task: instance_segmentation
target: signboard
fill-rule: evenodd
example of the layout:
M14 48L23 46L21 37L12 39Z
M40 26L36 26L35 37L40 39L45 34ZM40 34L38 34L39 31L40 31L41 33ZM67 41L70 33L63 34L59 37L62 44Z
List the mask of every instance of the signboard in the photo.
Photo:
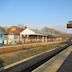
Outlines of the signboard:
M72 24L67 24L67 28L72 28Z

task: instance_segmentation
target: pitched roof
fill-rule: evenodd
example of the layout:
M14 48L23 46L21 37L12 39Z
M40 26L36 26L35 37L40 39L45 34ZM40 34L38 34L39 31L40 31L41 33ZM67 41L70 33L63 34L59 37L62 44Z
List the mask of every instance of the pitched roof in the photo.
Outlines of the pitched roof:
M16 26L11 26L8 30L8 34L20 34L21 30L22 32L21 28L20 28Z
M5 34L7 34L6 30L2 27L0 25L0 33Z
M41 34L47 36L54 36L55 37L59 35L49 32L42 31L35 29L36 30L32 29L30 29L36 33Z
M31 35L43 35L43 36L51 36L52 37L58 36L57 35L49 32L44 32L44 31L41 31L36 29L27 28L21 32L21 34L28 34L28 35L31 34ZM28 33L27 31L29 31ZM28 30L27 29L28 29ZM27 31L26 31L27 30Z

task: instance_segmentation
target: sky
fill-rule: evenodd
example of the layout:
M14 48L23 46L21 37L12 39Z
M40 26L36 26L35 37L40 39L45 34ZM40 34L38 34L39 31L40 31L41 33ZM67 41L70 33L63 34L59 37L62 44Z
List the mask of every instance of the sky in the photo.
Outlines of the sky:
M67 29L66 26L67 22L72 20L72 0L0 0L0 25L3 26L8 26L17 25L21 24L26 25L33 28L41 28L45 26L57 29L58 30L60 30L66 32L70 32L71 34L72 30L72 29Z

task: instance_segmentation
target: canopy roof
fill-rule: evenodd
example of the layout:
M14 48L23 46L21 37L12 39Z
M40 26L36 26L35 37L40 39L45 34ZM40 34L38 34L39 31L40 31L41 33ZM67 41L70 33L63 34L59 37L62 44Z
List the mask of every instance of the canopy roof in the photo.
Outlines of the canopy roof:
M19 34L24 35L37 35L50 36L54 36L55 37L59 35L48 32L41 31L36 29L27 28L24 30Z

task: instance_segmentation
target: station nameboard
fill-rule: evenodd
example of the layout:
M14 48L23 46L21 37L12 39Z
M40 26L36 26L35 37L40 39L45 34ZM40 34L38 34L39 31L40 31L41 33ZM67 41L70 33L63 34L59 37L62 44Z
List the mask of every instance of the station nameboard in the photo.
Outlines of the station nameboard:
M72 24L67 24L67 28L72 28Z

